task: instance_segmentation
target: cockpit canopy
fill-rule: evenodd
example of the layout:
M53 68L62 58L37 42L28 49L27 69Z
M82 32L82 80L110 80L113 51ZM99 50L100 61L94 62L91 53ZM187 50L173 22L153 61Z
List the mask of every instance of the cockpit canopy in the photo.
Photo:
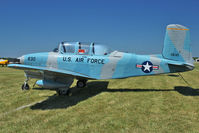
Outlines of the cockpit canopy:
M59 44L58 48L56 48L52 51L57 52L61 54L70 54L87 55L107 55L111 52L109 48L103 45L93 43L87 44L89 43L72 42L63 42Z

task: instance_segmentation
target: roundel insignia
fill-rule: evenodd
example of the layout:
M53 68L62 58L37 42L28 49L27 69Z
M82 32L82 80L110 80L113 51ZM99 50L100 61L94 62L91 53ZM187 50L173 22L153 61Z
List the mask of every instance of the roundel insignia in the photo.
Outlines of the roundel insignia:
M142 68L141 68L144 73L149 73L153 71L153 65L150 61L146 61L142 63Z
M140 68L144 73L149 73L153 71L154 70L159 70L159 65L153 65L150 61L146 61L141 64L143 65L137 64L136 63L136 68Z

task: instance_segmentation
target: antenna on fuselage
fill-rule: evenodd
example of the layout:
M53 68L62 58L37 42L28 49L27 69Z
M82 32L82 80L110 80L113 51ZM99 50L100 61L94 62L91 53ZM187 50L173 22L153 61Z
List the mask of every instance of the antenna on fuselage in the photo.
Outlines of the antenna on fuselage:
M92 50L93 54L95 54L94 43L92 43Z
M66 49L64 45L64 42L61 42L64 52L65 53L66 53Z

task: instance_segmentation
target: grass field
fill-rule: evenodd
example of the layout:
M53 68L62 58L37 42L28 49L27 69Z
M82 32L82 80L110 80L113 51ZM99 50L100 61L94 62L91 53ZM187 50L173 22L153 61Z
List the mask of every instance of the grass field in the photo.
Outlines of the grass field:
M186 84L178 74L169 74L153 76L137 77L125 79L113 80L89 81L87 87L73 93L73 96L69 97L65 96L57 96L55 91L47 90L43 90L37 86L29 91L22 91L21 86L24 81L24 75L23 71L0 67L0 132L4 133L11 132L29 132L27 133L36 132L102 132L110 133L115 132L136 132L141 133L158 132L199 132L199 64L195 64L196 67L193 71L182 73L181 74L190 85ZM30 85L32 86L35 80L31 80ZM75 81L72 85L75 86Z

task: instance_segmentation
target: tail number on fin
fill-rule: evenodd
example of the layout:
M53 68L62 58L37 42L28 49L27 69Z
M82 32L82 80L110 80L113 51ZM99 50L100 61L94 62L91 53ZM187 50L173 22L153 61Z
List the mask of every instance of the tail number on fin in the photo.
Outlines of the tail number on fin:
M171 56L179 56L179 53L171 53Z

